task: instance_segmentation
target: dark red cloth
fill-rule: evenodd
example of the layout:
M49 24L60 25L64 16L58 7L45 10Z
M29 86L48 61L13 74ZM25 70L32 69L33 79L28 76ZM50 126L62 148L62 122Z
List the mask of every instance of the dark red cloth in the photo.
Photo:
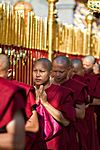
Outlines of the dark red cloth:
M71 88L74 92L74 104L77 105L75 104L80 104L87 103L88 99L87 86L87 85L79 81L77 81L73 79L70 79L61 84L61 86L68 87L66 88Z
M67 89L67 90L64 88L60 86L56 85L53 85L53 84L48 88L46 90L48 101L51 105L62 112L65 118L70 120L71 121L75 121L75 109L73 107L72 94L73 94L71 90ZM50 140L46 142L47 146L48 149L59 150L69 150L70 148L70 138L68 134L69 125L68 127L63 127L65 126L61 125L61 130Z
M85 82L86 82L89 88L89 94L94 97L96 98L100 98L100 75L99 74L95 75L97 74L90 75L92 74L88 75L89 76L85 75L84 79L85 77Z
M13 84L12 83L12 82L6 79L0 77L0 98L1 96L0 103L0 128L6 125L7 125L8 122L11 121L16 110L24 110L25 106L25 100L24 102L22 92L24 95L24 91ZM19 102L20 100L20 104Z
M100 74L91 74L93 75L89 74L88 76L85 76L85 78L89 88L89 94L93 97L99 99L100 99ZM96 118L97 132L99 144L100 146L100 106L95 106L93 111L95 111L97 116ZM95 128L95 125L94 126Z
M95 74L93 78L97 78L95 79L96 81L96 83L94 87L93 93L93 97L98 98L100 101L100 74L97 74L96 76ZM95 106L95 110L97 117L96 117L97 131L99 144L100 146L100 106Z
M78 134L79 142L80 143L76 142L75 142L71 148L69 149L71 150L72 148L72 150L76 148L74 148L76 143L76 147L79 147L76 149L83 150L88 150L87 145L87 140L88 130L87 125L85 119L76 119L76 121L72 126L71 130L73 131L74 137L74 141L76 141L77 140L75 136L77 134ZM76 104L80 104L87 103L88 99L87 86L83 83L79 81L77 81L73 79L70 79L61 84L61 86L68 87L66 88L71 88L74 92L73 103L74 101L74 107L76 107ZM73 142L73 137L71 133L70 135L71 143Z
M13 83L21 88L25 90L26 96L26 105L25 109L27 118L28 118L32 115L31 108L32 105L36 104L35 101L35 91L34 87L26 84L22 82L19 82L15 80L12 80Z
M18 86L24 89L26 94L26 103L25 112L27 117L27 121L31 116L32 114L31 107L32 105L36 104L35 99L35 91L34 87L21 82L15 81L17 80L12 80L13 83ZM39 133L26 132L26 141L25 150L39 150L41 146L41 149L44 149L45 147L45 145L41 137L40 138L40 133L38 132Z
M96 107L92 106L89 106L86 110L85 121L86 119L88 130L88 137L87 135L88 141L87 139L88 146L88 150L97 150L99 149L97 135L96 127L95 123L94 112L94 108ZM75 75L74 78L75 79L79 81L81 81L87 84L88 88L88 94L89 94L91 98L91 103L94 96L98 97L100 92L99 93L99 89L97 87L99 86L98 77L96 75L92 74L85 74L83 78L83 76Z

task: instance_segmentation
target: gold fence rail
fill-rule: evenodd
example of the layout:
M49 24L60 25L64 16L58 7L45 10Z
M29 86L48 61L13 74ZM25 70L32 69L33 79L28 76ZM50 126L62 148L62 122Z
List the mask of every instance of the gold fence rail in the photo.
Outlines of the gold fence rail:
M43 20L41 17L39 17L35 16L33 12L28 12L27 18L26 19L24 13L21 13L15 12L13 6L4 4L0 4L0 53L4 53L8 54L10 61L10 67L13 71L12 78L15 78L16 80L24 82L28 84L32 84L33 82L32 77L32 73L34 60L35 60L41 57L48 57L48 25L47 18ZM66 55L70 54L75 55L82 55L80 56L88 55L90 54L95 56L96 58L100 58L100 38L96 35L92 35L91 38L92 42L91 49L91 53L89 49L88 50L89 40L90 34L86 28L84 31L82 31L72 25L64 24L55 21L53 43L53 47L52 52L56 53L60 52L61 53L65 53Z

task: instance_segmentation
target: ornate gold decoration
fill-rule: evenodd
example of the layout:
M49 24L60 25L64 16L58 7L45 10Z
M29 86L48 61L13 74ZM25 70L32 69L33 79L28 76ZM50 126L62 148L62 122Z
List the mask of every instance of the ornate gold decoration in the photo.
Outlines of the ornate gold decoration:
M88 4L87 4L89 9L90 9L96 12L100 12L100 0L88 0Z
M94 17L92 13L90 13L86 16L87 28L88 40L88 44L87 49L90 55L91 54L92 56L92 24L94 20Z

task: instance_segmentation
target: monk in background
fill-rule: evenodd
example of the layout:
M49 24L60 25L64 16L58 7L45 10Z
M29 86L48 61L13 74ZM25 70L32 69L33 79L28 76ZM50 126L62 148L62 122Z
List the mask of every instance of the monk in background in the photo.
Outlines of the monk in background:
M94 98L94 93L93 91L96 79L94 79L93 67L95 63L95 58L92 56L87 56L83 58L83 63L81 59L77 59L77 58L72 60L73 71L73 75L72 78L74 78L74 79L85 83L86 85L87 83L88 89L88 94L89 96L88 101L88 105L86 107L86 113L85 117L87 124L89 133L88 131L88 149L91 150L95 150L99 149L97 136L96 126L95 122L94 111L95 105L99 105L98 100L99 99Z
M24 98L24 91L16 86L10 81L9 81L6 79L8 75L8 64L9 64L7 56L3 54L0 54L0 98L1 96L0 101L0 149L11 150L23 150L25 146L25 134L24 127L25 123L24 114L25 103ZM20 100L20 104L19 102Z
M85 70L87 73L88 72L88 74L86 73L86 74L85 78L89 88L89 90L91 94L94 98L93 102L94 104L95 105L100 105L100 90L99 92L100 86L100 77L99 70L99 66L96 62L94 57L90 55L91 56L87 56L83 58L83 66ZM99 122L100 118L100 106L95 106L95 111L97 116L97 131L99 142L99 146L100 144L100 120ZM97 69L98 66L98 71ZM88 64L88 68L87 66Z
M75 135L72 136L72 132L71 131L70 138L70 142L73 143L70 147L70 150L72 149L87 150L87 128L85 120L84 122L85 112L85 103L87 103L87 97L88 99L87 90L87 86L84 84L78 81L71 79L69 79L69 72L72 67L71 64L71 62L68 57L64 56L58 56L53 59L52 68L52 70L54 78L54 84L58 84L66 88L71 88L74 92L74 96L73 101L76 112L76 121L72 126L75 133L74 133ZM75 140L77 140L77 143L75 143ZM76 138L75 136L76 135Z
M94 74L100 74L100 64L99 63L95 63L93 67L93 70Z

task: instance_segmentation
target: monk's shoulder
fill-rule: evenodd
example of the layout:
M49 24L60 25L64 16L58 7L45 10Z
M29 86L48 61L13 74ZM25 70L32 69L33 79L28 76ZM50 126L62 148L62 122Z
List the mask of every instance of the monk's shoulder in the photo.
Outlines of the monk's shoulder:
M54 85L55 89L56 89L57 93L61 93L62 96L65 97L63 96L73 95L74 91L70 88L62 86L63 85Z
M35 90L34 87L25 83L14 80L12 80L13 84L14 84L19 87L25 90L26 94L30 93L28 92L33 92L34 94Z

